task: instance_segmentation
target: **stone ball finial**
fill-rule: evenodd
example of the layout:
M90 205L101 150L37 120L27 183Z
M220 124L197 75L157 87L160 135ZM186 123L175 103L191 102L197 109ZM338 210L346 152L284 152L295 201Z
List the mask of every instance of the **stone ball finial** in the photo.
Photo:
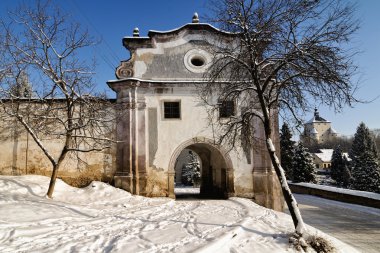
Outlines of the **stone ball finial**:
M133 33L133 37L139 37L139 28L135 27L137 28L134 28Z
M192 23L199 23L199 17L197 12L195 12L192 19Z

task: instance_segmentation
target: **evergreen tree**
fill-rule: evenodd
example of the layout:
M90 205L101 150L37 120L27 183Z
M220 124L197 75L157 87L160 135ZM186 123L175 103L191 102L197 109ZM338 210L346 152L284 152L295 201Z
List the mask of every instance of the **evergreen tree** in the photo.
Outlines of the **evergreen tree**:
M294 152L294 148L295 142L291 140L292 136L291 132L287 124L285 122L282 126L280 133L280 142L281 162L282 168L284 169L286 176L288 179L292 179L293 175L292 168L293 164Z
M340 185L346 188L348 188L350 185L352 180L352 176L349 167L349 163L346 158L347 157L343 157L344 163L343 169L341 172L340 182L339 180Z
M301 142L295 149L295 155L293 161L293 182L316 182L315 169L311 155L304 147Z
M358 190L375 192L380 193L380 171L378 163L371 153L372 152L364 152L356 162L352 170L353 181L352 185L354 189Z
M342 171L343 166L344 168L344 164L343 155L340 146L337 146L334 150L332 155L331 162L331 178L336 181L337 181L338 178Z
M362 122L358 127L354 137L353 143L352 147L350 151L350 156L352 160L352 167L351 171L353 179L352 185L354 189L368 191L376 192L380 192L380 174L378 160L378 154L376 145L371 135L369 129Z
M365 152L369 152L371 156L377 160L379 158L377 148L373 138L367 126L362 122L363 123L360 123L354 136L354 138L351 149L349 152L349 155L353 162L355 162L356 158L361 157L359 156Z
M200 182L201 175L200 168L200 164L196 155L191 151L189 151L189 153L187 157L187 163L183 165L181 179L182 177L182 183L186 185L194 185L198 186Z
M346 158L344 157L341 149L339 145L334 149L331 161L331 178L336 181L337 185L345 187L348 187L350 183L351 179L351 174L348 167L348 162Z

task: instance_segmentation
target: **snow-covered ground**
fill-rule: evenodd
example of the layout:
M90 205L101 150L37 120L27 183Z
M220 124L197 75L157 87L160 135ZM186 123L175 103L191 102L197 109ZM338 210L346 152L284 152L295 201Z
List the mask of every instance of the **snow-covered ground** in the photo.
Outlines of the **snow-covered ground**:
M296 252L288 243L288 237L293 231L293 226L289 215L260 207L248 199L234 198L227 200L188 200L176 201L165 198L147 198L135 196L100 182L93 182L90 186L81 189L70 187L58 179L53 200L45 197L49 179L44 176L0 176L0 252L272 252ZM357 252L355 249L311 227L307 227L309 234L321 236L331 241L340 252Z

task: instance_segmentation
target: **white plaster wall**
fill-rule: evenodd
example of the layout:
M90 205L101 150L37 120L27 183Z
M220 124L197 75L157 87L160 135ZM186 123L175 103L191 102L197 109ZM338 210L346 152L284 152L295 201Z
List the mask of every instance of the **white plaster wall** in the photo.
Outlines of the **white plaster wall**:
M154 92L156 88L148 88L148 91L144 94L147 108L157 108L157 119L158 147L154 155L153 165L149 163L153 154L149 154L149 124L153 124L149 120L148 114L146 109L146 117L147 121L146 128L146 154L148 154L147 164L147 168L155 169L161 171L168 172L169 164L172 158L173 154L180 145L196 137L204 137L210 139L214 139L214 134L205 108L201 101L198 99L196 89L182 86L188 85L185 82L172 85L177 87L165 87L162 93ZM171 37L165 42L158 41L155 37L151 38L154 48L139 48L134 51L133 60L133 77L143 79L149 68L154 68L153 64L162 64L166 67L173 63L178 64L178 69L170 68L171 69L163 68L165 75L160 77L155 76L147 77L161 82L165 86L165 81L203 81L202 73L197 73L185 72L183 77L181 72L175 72L183 68L184 60L179 56L184 55L188 52L189 48L181 51L180 46L187 44L191 45L195 41L204 41L205 46L204 50L212 54L212 48L208 48L207 45L211 45L214 47L223 47L236 42L230 38L221 39L217 34L205 30L193 32L194 31L183 30L178 35ZM232 161L235 185L252 192L253 186L253 160L251 159L252 164L248 164L244 153L241 149L236 152L232 150L229 154ZM163 114L163 101L176 101L181 100L181 119L164 119ZM172 58L161 61L160 55L162 55L166 52L174 53ZM194 44L194 49L198 48L200 44ZM219 170L216 175L220 177ZM170 48L174 51L166 50Z
M152 91L145 94L147 107L156 107L158 114L157 118L158 138L158 148L153 163L156 168L160 168L167 172L170 161L175 150L183 143L195 137L205 137L210 139L214 139L206 109L202 103L197 97L195 89L177 87L169 89L170 93L157 94ZM232 161L234 172L235 186L238 185L243 188L252 189L252 164L247 164L241 151L240 157L236 151L231 151L229 155ZM177 101L181 100L181 119L164 119L163 112L163 101ZM147 121L147 131L150 123ZM146 140L149 142L149 132ZM149 153L148 147L149 143L147 143L147 153ZM220 177L220 173L216 174Z

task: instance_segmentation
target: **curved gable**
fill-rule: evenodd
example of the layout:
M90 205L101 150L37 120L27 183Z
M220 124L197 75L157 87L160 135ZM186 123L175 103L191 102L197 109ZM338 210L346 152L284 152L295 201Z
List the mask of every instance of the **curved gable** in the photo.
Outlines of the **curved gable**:
M211 62L213 53L213 48L222 47L229 44L236 39L236 34L229 33L218 29L209 24L201 23L190 23L176 29L164 32L156 31L149 31L148 37L139 37L138 33L131 37L123 37L123 44L131 53L131 58L127 61L123 61L116 71L117 79L136 78L140 78L146 80L179 80L183 81L190 80L201 80L208 66Z

